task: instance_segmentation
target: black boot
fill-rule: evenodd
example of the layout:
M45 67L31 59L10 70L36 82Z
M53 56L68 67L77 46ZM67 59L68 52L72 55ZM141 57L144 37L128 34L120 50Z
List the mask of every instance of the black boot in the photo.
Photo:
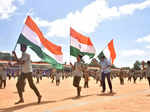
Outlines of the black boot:
M77 90L77 96L80 97L81 89L81 87L78 87Z
M42 103L41 102L41 100L42 96L38 96L38 104Z
M24 101L22 97L20 100L15 103L15 104L24 103Z

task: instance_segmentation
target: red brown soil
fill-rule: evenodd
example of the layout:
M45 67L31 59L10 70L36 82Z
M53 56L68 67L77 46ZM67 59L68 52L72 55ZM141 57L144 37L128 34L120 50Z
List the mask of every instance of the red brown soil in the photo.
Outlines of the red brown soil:
M90 88L86 89L82 88L81 98L76 98L76 90L72 85L72 78L69 78L65 80L61 81L61 82L60 86L56 86L55 83L51 83L50 79L45 78L39 83L41 84L36 84L37 87L43 96L41 104L37 104L37 98L33 91L29 88L28 83L27 84L25 89L24 98L25 102L21 104L17 105L13 104L18 100L18 96L15 84L16 84L16 80L12 79L11 80L7 80L7 87L4 89L0 89L0 112L150 112L150 88L149 88L147 80L137 81L136 85L131 82L125 81L125 85L120 85L119 80L117 79L112 80L114 93L112 94L108 94L109 90L107 84L107 90L105 94L101 94L101 89L98 84L96 84L95 80L91 79L89 83ZM83 81L82 79L81 85L83 86Z

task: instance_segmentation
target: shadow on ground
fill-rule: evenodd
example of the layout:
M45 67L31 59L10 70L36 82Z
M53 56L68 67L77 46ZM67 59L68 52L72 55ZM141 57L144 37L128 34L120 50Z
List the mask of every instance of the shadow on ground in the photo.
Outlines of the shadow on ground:
M21 109L28 107L41 105L51 103L57 102L55 101L44 101L39 104L35 103L33 103L26 104L14 106L6 108L0 108L0 112L14 112Z
M145 95L148 97L150 97L150 93L149 95Z
M68 100L75 100L84 98L92 96L97 96L95 95L100 96L113 96L117 93L103 93L101 94L94 94L88 95L77 97L69 97L55 101L56 100L52 101L44 101L39 104L35 103L24 104L20 105L15 105L11 107L5 108L0 108L0 112L16 112L14 111L20 110L27 107L35 106L42 105L50 103L62 102Z
M87 97L97 95L95 94L90 94L92 95L88 95L77 97L79 96L65 98L58 101L72 100L81 99Z
M112 93L105 93L97 94L97 96L113 96L117 93L114 92Z

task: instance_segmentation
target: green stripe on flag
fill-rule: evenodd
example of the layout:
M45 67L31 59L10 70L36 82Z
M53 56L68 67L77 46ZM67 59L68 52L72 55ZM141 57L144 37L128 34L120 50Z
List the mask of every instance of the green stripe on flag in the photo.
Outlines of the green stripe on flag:
M95 54L93 53L81 52L80 51L80 50L72 46L70 46L70 55L76 57L80 54L82 54L84 57L84 55L88 55L90 58L94 57Z
M43 52L41 48L33 43L26 39L23 34L20 34L19 38L17 42L19 44L25 44L31 48L42 60L52 65L52 67L55 67L57 69L63 69L63 65L59 63L56 62L56 60L49 56L44 52Z

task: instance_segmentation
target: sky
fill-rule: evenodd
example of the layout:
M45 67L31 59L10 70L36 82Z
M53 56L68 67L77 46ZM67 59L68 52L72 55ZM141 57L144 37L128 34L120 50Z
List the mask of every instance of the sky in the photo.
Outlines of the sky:
M125 67L127 66L132 67L136 60L143 61L150 60L150 14L150 0L0 0L0 51L5 52L11 53L14 48L20 33L23 27L27 15L31 16L43 33L46 38L57 45L62 46L64 61L71 62L69 61L74 61L74 58L70 57L69 49L69 45L70 37L69 32L70 26L74 28L77 31L91 38L92 41L96 49L96 55L100 53L103 48L108 44L111 39L114 39L114 44L117 56L114 64L118 67ZM31 57L33 61L39 60L35 53L30 50L27 51L32 54ZM18 45L15 52L20 55L19 47ZM85 60L89 63L89 59L86 56Z

